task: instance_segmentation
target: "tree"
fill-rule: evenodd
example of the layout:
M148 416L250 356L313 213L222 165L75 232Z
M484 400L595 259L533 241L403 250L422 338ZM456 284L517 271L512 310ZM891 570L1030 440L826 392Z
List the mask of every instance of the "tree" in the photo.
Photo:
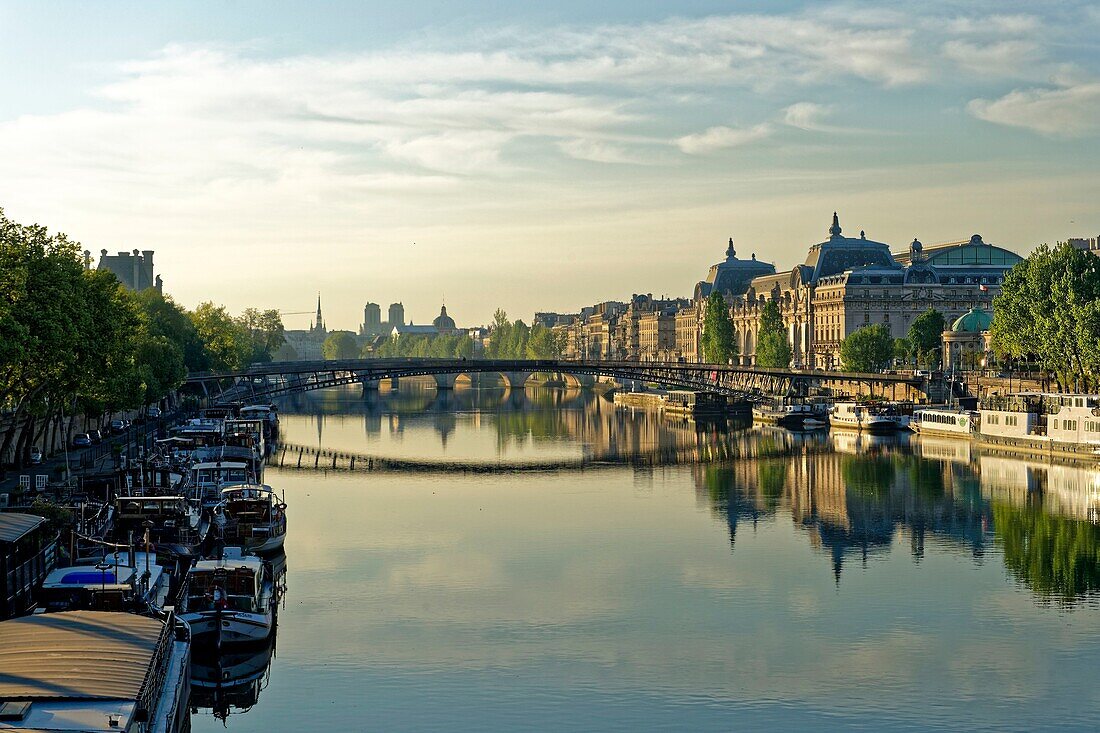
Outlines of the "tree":
M190 316L202 342L209 361L209 368L215 370L235 370L246 366L253 351L251 337L243 327L229 315L224 306L217 306L211 302L205 302L200 304Z
M718 363L725 364L738 354L732 323L730 319L728 306L723 297L719 293L713 292L706 299L701 342L704 361L711 363Z
M240 325L247 333L251 342L251 354L248 360L252 363L271 361L275 353L285 342L285 332L281 317L277 310L270 310L260 311L254 308L247 308L237 320Z
M328 360L358 359L360 349L354 335L348 331L334 331L328 335L322 345L322 353L324 358Z
M202 340L189 314L169 296L163 295L154 288L148 288L131 295L141 308L149 335L154 337L161 336L173 343L181 349L184 363L188 371L204 371L210 368Z
M907 333L910 354L914 355L920 364L929 365L934 356L942 346L943 333L945 329L945 320L943 314L932 308L930 308L915 318Z
M756 365L765 368L786 368L790 366L792 351L787 337L785 325L776 301L768 300L762 310L757 341L756 354Z
M994 313L991 328L992 347L999 357L1034 360L1053 375L1063 389L1093 390L1100 384L1100 259L1089 253L1079 251L1064 242L1053 248L1043 245L1007 272L1000 292L994 301Z
M911 357L911 345L908 339L904 338L899 338L894 340L893 347L893 357L896 362L904 364L908 363Z
M887 328L881 323L860 328L845 338L840 346L840 356L846 370L858 372L875 372L887 367L893 355L894 347L893 340Z

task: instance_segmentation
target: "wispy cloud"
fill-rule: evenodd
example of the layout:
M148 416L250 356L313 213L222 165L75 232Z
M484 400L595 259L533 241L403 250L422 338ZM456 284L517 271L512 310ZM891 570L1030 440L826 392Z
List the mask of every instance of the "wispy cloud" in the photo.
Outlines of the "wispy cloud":
M997 124L1024 128L1050 136L1077 137L1100 134L1100 82L1078 84L1062 88L1015 90L997 99L975 99L968 104L969 113L980 119Z
M738 147L768 137L772 131L772 126L766 122L747 128L736 128L725 126L718 126L712 127L702 132L681 137L676 140L677 146L685 153L692 155L700 155L727 148Z

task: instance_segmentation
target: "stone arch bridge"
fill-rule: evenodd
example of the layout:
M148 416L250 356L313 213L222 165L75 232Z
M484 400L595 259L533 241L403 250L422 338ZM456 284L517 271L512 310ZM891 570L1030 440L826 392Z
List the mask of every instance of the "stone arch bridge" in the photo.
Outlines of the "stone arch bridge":
M402 358L272 362L237 371L197 373L189 375L185 382L199 386L217 402L260 401L282 395L359 383L367 390L376 389L382 381L417 376L432 376L440 390L452 389L459 374L501 374L507 387L520 390L531 376L538 373L560 375L583 386L600 376L628 382L656 383L672 388L705 391L750 401L758 401L768 396L797 396L810 394L813 389L828 385L846 385L872 393L877 389L883 394L899 388L924 388L923 378L904 375L771 369L695 363L583 360L511 360Z

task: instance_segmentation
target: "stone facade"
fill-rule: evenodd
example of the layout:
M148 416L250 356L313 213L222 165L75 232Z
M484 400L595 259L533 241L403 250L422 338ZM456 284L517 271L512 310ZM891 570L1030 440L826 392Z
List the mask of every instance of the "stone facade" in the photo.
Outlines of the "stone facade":
M892 253L888 245L868 239L862 231L858 238L844 237L835 213L828 240L812 246L805 263L785 272L753 279L744 295L732 299L730 311L743 364L753 365L762 308L768 300L776 301L785 320L794 368L841 369L839 353L842 340L860 327L876 323L884 324L894 338L904 338L914 318L933 307L951 321L975 307L989 309L1008 269L1022 259L1013 252L983 242L980 236L925 248L915 239L906 252Z
M120 252L116 255L108 255L108 251L105 249L101 251L101 256L97 270L108 270L114 274L121 284L131 290L139 291L152 287L159 292L163 291L161 276L154 274L153 256L155 251L150 250L140 251L135 248L132 252ZM90 263L90 252L85 252L85 262Z

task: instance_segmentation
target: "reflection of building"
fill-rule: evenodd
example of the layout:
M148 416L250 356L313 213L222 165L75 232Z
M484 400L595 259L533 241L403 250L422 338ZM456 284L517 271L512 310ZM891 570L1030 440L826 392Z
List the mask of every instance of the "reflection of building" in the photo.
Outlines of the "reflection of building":
M731 311L740 353L745 364L754 363L759 323L765 303L775 301L785 319L795 367L838 368L840 345L845 337L865 325L883 324L894 338L904 338L913 319L931 307L953 320L975 306L989 308L1007 270L1022 259L1013 252L983 242L981 236L926 248L915 239L906 253L891 253L887 244L867 239L861 231L859 238L844 236L835 212L828 239L811 247L805 263L785 272L754 278L743 295L734 299Z
M132 252L120 252L116 255L109 255L105 248L101 253L98 269L111 271L121 283L130 290L139 291L152 287L162 293L162 281L159 275L154 275L153 257L154 251L150 250L140 251L136 248Z

